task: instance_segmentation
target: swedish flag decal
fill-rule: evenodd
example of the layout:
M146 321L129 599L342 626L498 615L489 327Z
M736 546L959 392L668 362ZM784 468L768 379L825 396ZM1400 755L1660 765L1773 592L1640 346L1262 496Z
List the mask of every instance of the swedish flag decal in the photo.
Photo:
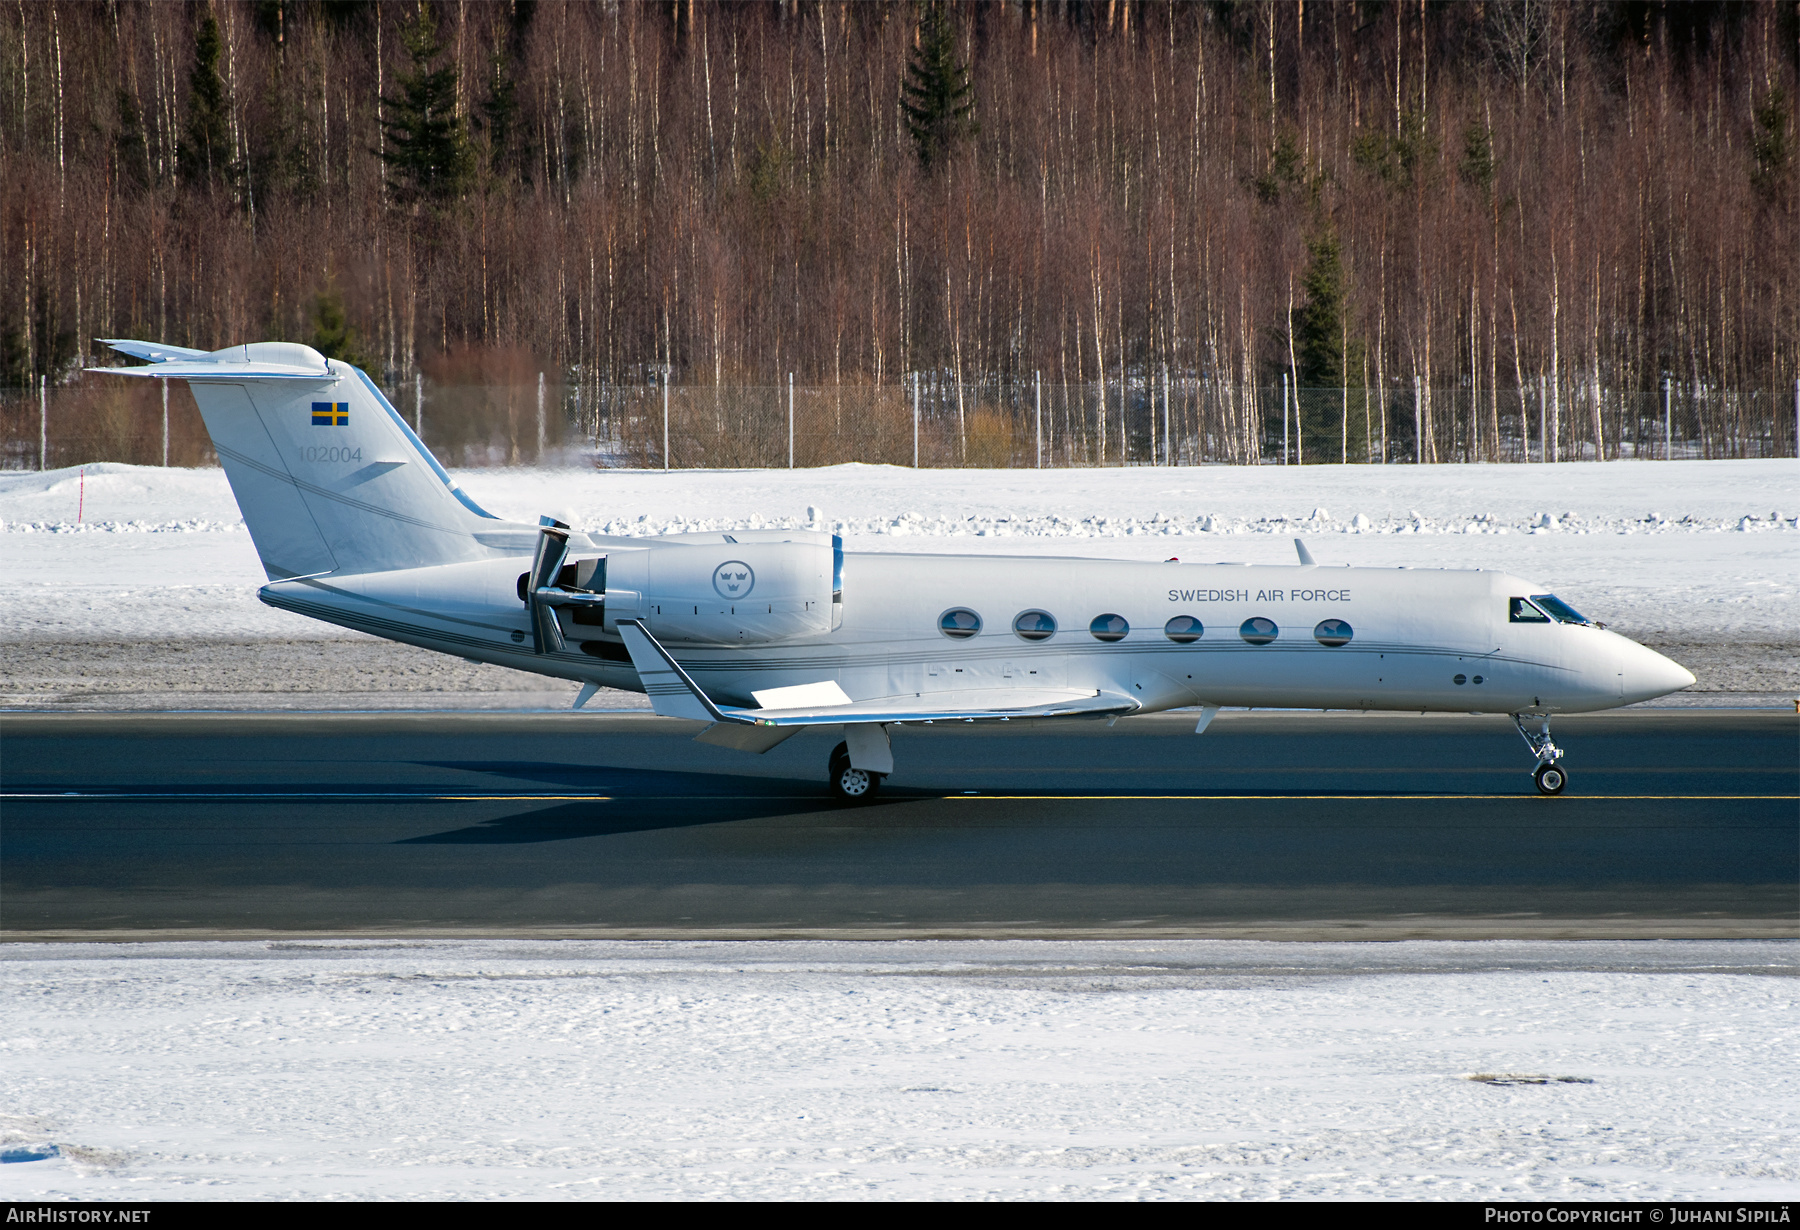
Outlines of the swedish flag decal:
M312 426L348 426L348 417L349 407L347 402L311 402Z

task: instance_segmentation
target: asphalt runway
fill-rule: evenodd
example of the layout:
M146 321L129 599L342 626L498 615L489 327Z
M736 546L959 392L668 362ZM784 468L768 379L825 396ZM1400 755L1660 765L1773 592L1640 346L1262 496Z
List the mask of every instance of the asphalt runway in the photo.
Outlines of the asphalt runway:
M244 937L286 933L592 936L1231 936L1281 938L1524 937L1790 937L1800 933L1800 718L1779 712L1654 710L1559 719L1572 785L1560 799L1535 795L1527 749L1504 717L1227 712L1197 738L1191 713L1065 725L905 728L894 735L897 770L873 805L842 808L824 794L824 763L837 733L807 732L760 758L692 742L699 725L638 714L8 715L0 719L0 923L9 938Z

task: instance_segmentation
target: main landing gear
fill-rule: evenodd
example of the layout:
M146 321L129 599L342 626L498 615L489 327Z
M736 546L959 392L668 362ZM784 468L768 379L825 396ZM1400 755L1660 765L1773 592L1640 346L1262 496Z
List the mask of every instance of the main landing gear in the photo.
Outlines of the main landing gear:
M1562 793L1568 783L1568 774L1558 763L1564 752L1554 744L1550 734L1548 715L1512 714L1515 725L1539 762L1533 774L1538 791L1544 795L1553 796Z
M874 795L884 778L883 774L852 766L847 742L840 742L832 752L829 760L828 771L830 787L835 797L844 802L865 802Z

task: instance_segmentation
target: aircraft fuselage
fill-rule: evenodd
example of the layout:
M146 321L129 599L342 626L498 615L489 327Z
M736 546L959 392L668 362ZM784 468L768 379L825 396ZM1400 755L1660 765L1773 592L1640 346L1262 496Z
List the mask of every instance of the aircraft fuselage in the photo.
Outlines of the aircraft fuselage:
M752 692L832 679L854 700L1013 688L1091 689L1128 695L1146 712L1193 705L1347 709L1557 713L1606 709L1682 687L1692 678L1670 661L1613 632L1588 624L1509 621L1509 599L1545 592L1544 588L1499 571L1131 562L1067 558L847 553L838 625L828 633L753 645L664 642L699 684L722 701L750 706ZM264 601L317 618L462 657L620 689L643 690L614 632L560 613L567 646L555 654L532 651L529 614L515 591L530 558L510 557L395 572L274 582L263 590ZM947 611L977 614L979 630L953 637L939 627ZM656 539L605 542L607 550L657 551ZM1024 636L1013 625L1023 611L1049 616L1053 632L1034 614ZM707 550L684 540L662 550ZM643 609L653 631L662 610Z

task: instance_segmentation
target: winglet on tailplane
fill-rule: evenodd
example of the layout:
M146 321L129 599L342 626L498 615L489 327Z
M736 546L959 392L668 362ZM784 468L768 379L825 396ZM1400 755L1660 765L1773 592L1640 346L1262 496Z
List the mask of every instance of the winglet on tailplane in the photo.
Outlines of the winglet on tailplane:
M298 343L262 342L208 352L117 338L105 343L120 352L150 361L148 366L88 369L102 374L187 381L270 580L333 573L353 574L481 559L493 554L476 539L477 530L496 528L496 520L462 493L368 376L357 368Z

